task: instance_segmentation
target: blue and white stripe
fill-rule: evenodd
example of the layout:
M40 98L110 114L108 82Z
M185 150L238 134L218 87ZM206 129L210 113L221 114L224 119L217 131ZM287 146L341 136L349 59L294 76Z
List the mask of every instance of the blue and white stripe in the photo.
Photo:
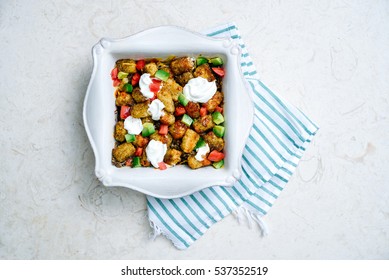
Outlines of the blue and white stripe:
M213 225L240 207L244 207L257 216L264 216L274 203L294 172L303 153L318 129L316 125L298 109L284 101L270 90L260 81L256 70L235 24L227 24L204 33L209 36L222 37L229 36L238 42L242 49L242 56L241 67L254 101L255 111L254 123L243 154L242 164L243 172L242 178L232 187L211 187L181 198L167 200L148 196L147 198L149 221L179 249L186 249L200 237Z

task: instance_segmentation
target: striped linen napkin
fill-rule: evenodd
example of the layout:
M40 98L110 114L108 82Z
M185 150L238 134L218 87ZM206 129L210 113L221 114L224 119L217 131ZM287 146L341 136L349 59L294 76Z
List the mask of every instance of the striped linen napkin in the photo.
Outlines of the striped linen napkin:
M262 230L262 234L266 235L267 229L261 218L265 215L278 197L293 173L306 148L319 128L314 123L298 109L284 101L270 90L260 81L255 68L235 24L229 23L207 31L206 35L214 37L224 37L228 36L237 41L242 50L241 68L253 98L255 115L253 126L244 150L242 162L243 174L240 180L232 187L211 187L181 198L171 199L160 199L147 195L148 214L149 220L154 232L154 238L161 234L168 238L179 249L186 249L205 233L210 227L231 213L235 214L238 219L244 214L248 219L250 225L254 220Z

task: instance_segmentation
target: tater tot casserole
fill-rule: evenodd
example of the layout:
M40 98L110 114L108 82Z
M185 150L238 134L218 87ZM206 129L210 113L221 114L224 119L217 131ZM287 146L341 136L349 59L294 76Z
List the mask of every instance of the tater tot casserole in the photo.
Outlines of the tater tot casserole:
M195 57L188 56L178 57L170 57L164 60L156 58L148 59L118 59L111 72L114 90L116 110L116 121L113 133L115 143L112 152L112 163L117 167L151 167L162 170L177 165L187 165L192 169L196 169L206 166L212 166L217 169L224 167L224 117L223 113L224 97L222 88L224 75L223 60L219 57L208 57L199 55Z

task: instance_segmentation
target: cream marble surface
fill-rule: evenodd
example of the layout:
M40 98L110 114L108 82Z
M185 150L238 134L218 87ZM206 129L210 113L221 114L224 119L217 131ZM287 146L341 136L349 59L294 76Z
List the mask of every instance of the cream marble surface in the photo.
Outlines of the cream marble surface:
M1 1L0 6L0 128L0 259L193 259L389 259L389 53L389 1L248 1L238 5L233 1L67 1ZM236 22L262 78L267 86L300 108L320 125L321 129L308 149L291 181L265 219L271 234L263 239L256 228L250 229L230 216L214 226L187 251L178 251L162 236L151 242L148 238L151 231L147 221L144 195L126 188L103 188L94 176L94 158L83 127L82 104L92 67L90 48L101 36L122 37L149 27L165 24L180 25L198 31L229 21Z

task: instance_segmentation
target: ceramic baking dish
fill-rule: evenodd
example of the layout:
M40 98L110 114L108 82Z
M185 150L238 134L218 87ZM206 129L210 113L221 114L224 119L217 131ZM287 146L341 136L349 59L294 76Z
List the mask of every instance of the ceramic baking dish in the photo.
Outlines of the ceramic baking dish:
M187 195L210 186L231 186L241 177L241 156L253 122L253 104L240 69L240 63L241 49L229 38L212 38L175 26L162 26L149 29L121 39L114 39L102 38L92 49L94 67L84 100L83 115L85 128L95 156L95 172L100 181L107 187L119 186L133 189L143 193L161 198L173 198ZM193 170L187 166L181 165L163 171L152 168L118 168L111 163L112 151L115 141L113 136L116 114L115 100L110 73L118 59L127 58L137 59L148 58L166 58L172 55L177 56L197 56L201 54L208 57L217 56L221 57L224 62L225 75L223 81L225 126L225 167L217 170L211 166Z

